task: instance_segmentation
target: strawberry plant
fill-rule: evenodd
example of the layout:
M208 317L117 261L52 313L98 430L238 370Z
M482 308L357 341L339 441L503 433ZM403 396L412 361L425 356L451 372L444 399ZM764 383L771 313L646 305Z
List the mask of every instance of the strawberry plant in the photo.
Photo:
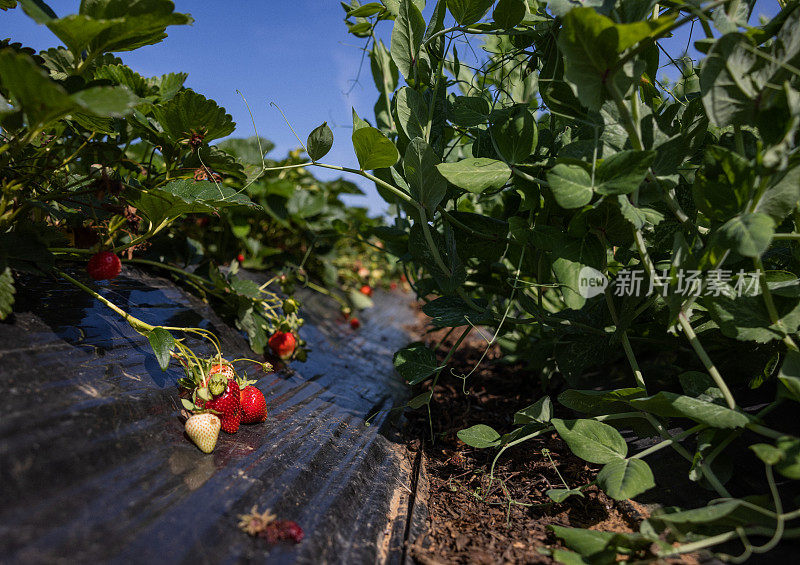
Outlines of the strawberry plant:
M324 124L308 137L309 166L332 168L371 179L390 207L395 223L372 229L386 251L399 260L433 327L458 331L460 337L441 365L427 346L415 343L395 354L395 367L409 385L426 387L409 405L417 409L437 400L431 390L466 334L488 328L487 345L499 344L509 362L520 362L563 390L554 404L547 395L513 415L515 427L504 433L478 423L458 435L475 448L504 450L539 435L556 432L579 458L601 467L595 483L614 499L629 499L657 487L648 457L666 449L685 462L686 480L708 488L711 501L702 508L678 509L669 500L631 535L555 527L568 549L552 554L563 563L615 563L619 558L655 560L710 549L736 539L744 549L739 561L799 535L800 510L791 504L800 480L800 434L792 416L800 397L799 313L800 127L800 9L796 1L780 2L776 16L751 26L752 3L730 1L657 3L626 0L575 3L562 0L438 0L424 18L425 0L360 3L342 3L349 32L363 40L379 95L372 124L354 113L352 140L358 169L320 163L333 140ZM697 61L670 49L667 39L679 34L696 47ZM653 438L652 446L632 454L619 430ZM552 490L554 502L580 494L585 486ZM733 480L733 460L746 461L747 479ZM374 31L391 26L391 42L387 47ZM676 80L659 78L659 68L674 65Z

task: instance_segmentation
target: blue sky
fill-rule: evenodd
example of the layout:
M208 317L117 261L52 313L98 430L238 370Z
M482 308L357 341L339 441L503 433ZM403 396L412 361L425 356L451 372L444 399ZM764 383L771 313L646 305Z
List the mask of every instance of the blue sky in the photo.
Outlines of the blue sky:
M169 36L161 43L118 55L135 70L146 77L180 71L190 73L186 85L224 106L237 123L236 136L246 137L254 134L250 116L236 89L240 90L247 99L254 115L259 134L276 144L271 157L279 158L299 145L278 111L268 104L274 102L280 106L303 141L311 130L325 120L333 128L335 143L325 162L347 166L357 165L350 141L351 106L362 116L371 120L377 95L367 61L358 84L351 88L358 71L364 41L347 34L343 19L344 13L338 0L296 0L289 2L278 0L230 0L226 3L204 0L175 0L177 11L191 14L195 21L192 26L173 26L168 29ZM57 45L58 41L46 27L37 25L19 10L0 13L1 37L8 36L38 50ZM352 203L367 206L374 212L384 211L385 206L372 185L357 178L352 178L367 194L367 198L350 199ZM666 42L667 50L679 56L688 42L688 27ZM78 11L80 0L53 0L49 2L60 17ZM778 10L777 0L758 0L751 23L757 23L759 14L774 15ZM378 34L388 46L392 22L381 22ZM324 179L337 177L334 171L315 169L314 174ZM696 25L692 39L699 39L703 33ZM470 41L477 52L480 40L473 37ZM430 1L425 13L427 17L434 2Z

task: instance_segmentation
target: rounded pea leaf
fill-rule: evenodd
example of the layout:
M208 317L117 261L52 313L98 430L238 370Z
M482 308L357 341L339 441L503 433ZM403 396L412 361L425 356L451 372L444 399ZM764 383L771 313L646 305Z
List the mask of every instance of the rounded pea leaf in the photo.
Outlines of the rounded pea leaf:
M616 500L625 500L636 496L654 487L655 483L652 471L646 462L640 459L618 459L605 465L597 477L598 485L611 497Z
M370 170L390 167L396 163L399 158L399 154L394 144L377 129L370 127L363 127L353 132L352 137L352 141L361 170Z
M505 29L509 29L514 27L522 21L525 16L527 11L525 0L499 0L493 12L493 18L496 24Z
M439 171L451 184L478 195L489 188L500 188L507 182L511 174L510 168L503 162L487 158L469 158L453 163L443 163L437 166Z
M547 174L547 179L556 201L561 208L570 209L582 207L591 201L593 194L592 180L590 174L582 166L558 163Z
M614 428L599 421L586 419L570 420L553 419L550 421L575 455L589 462L602 464L626 458L627 453L627 444L618 431Z
M333 144L333 134L326 121L312 131L308 136L307 145L308 154L312 161L317 161L326 155L330 150Z
M447 0L447 7L457 22L462 25L468 25L476 23L485 15L494 2L494 0Z
M476 448L486 448L499 445L501 437L499 433L492 428L483 424L479 424L459 431L457 435L460 440L469 445Z

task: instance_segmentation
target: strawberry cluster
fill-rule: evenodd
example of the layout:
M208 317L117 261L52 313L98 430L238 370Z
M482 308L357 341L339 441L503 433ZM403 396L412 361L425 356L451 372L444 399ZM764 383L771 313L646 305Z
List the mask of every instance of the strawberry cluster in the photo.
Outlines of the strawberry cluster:
M213 450L220 429L232 434L237 432L241 424L259 423L265 421L267 416L267 405L263 393L253 385L256 381L238 377L232 365L223 359L205 361L194 367L184 367L188 376L179 379L178 383L182 390L182 403L191 415L186 422L186 434L202 451L209 453ZM265 363L265 370L271 370L271 366Z

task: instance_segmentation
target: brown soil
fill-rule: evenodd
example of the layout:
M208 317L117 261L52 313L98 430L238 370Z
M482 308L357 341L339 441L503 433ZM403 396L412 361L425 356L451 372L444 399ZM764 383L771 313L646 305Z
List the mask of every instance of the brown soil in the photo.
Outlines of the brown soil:
M475 449L461 442L456 435L457 431L476 424L487 424L502 434L513 430L513 413L539 399L542 390L537 375L526 374L522 368L498 364L500 352L494 347L465 384L466 394L462 391L462 380L444 372L434 390L430 422L425 408L409 412L409 443L413 451L422 448L423 477L427 479L428 529L409 548L409 553L418 563L554 563L546 549L563 547L547 526L558 525L621 532L635 531L647 510L633 503L613 501L595 487L584 490L585 498L572 497L556 505L545 494L549 488L564 488L558 472L571 489L586 485L595 478L600 466L589 464L571 454L566 445L554 434L532 439L506 450L495 466L493 480L489 475L496 449ZM476 365L487 343L473 331L450 364L458 374L465 374ZM423 315L416 326L411 330L422 340L434 346L443 333L425 333ZM451 345L456 340L451 336L444 344ZM435 439L431 442L431 425Z

